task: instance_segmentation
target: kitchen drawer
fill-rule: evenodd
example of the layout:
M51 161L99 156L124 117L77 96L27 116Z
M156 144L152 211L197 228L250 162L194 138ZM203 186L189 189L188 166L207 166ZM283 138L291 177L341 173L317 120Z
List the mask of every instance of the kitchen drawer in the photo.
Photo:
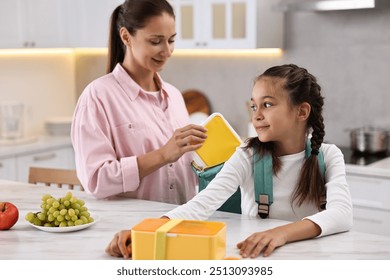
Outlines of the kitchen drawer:
M384 235L390 236L390 211L369 209L363 207L355 206L354 209L354 221L353 230L356 231Z
M390 179L383 178L372 176L373 177L354 175L347 175L347 181L350 186L350 190L351 192L353 205L364 208L386 210L390 211Z
M17 157L17 165L18 169L17 180L23 182L28 182L28 177L29 169L31 166L40 167L71 169L75 169L74 156L74 152L72 147L65 147L67 148L49 149L43 152L35 153Z
M12 158L6 158L0 159L0 179L9 180L16 180L16 161L14 157L10 157Z

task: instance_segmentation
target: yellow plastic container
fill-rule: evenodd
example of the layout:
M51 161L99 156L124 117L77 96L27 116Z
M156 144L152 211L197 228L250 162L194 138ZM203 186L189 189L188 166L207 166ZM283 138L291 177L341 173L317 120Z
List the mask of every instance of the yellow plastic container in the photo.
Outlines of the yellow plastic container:
M238 146L242 144L241 138L235 131L223 116L221 113L214 113L208 117L203 124L206 129L207 127L207 139L200 148L195 151L193 165L199 170L207 169L208 168L219 165L227 161L235 151Z
M226 224L221 222L172 219L146 219L132 228L132 259L137 260L208 260L213 260L224 259L226 252Z

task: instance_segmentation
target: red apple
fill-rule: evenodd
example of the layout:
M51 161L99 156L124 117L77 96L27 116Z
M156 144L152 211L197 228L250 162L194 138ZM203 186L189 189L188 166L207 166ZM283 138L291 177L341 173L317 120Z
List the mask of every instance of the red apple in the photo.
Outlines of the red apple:
M18 220L19 216L19 212L17 207L13 204L9 202L0 202L0 230L7 230L11 228Z

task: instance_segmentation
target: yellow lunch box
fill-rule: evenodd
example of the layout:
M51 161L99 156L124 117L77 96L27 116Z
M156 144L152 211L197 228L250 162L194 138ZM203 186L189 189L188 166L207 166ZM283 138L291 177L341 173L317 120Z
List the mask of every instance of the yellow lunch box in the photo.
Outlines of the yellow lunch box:
M132 259L135 260L217 260L224 258L226 253L226 224L222 222L173 219L151 219L145 219L131 229L132 245Z

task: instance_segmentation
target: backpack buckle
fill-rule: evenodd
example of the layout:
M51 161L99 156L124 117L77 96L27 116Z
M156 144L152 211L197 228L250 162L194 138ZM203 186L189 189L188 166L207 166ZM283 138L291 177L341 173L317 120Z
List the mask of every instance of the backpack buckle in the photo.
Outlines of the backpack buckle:
M267 218L269 215L270 206L269 199L269 195L260 194L259 196L258 209L258 213L261 218Z

